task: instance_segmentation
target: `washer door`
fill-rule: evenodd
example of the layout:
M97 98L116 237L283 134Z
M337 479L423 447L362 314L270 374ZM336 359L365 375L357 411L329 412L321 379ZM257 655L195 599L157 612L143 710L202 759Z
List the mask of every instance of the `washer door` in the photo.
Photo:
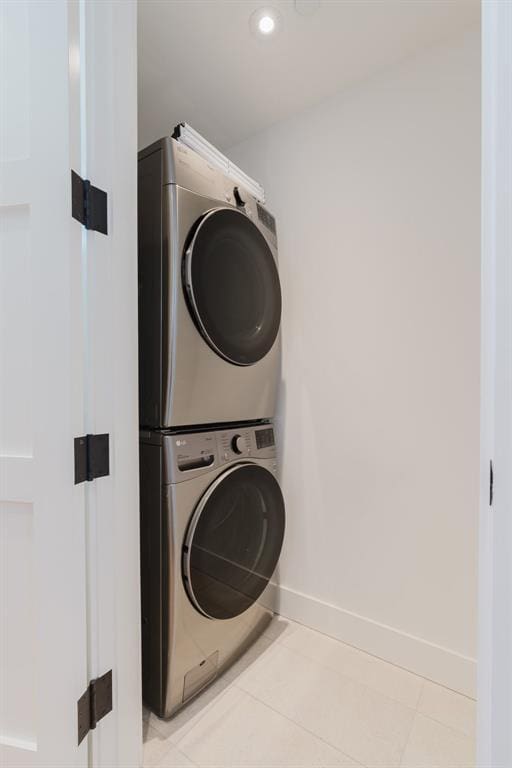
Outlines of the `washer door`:
M189 525L183 549L183 562L184 582L191 601L200 612L212 619L228 619L239 615L249 608L259 597L268 583L277 564L282 545L285 525L284 501L279 485L271 472L256 464L240 463L231 468L215 480L198 503Z
M244 214L235 209L219 208L208 212L197 224L191 241L185 252L183 278L190 309L197 327L213 350L229 362L239 365L251 365L263 358L272 347L279 331L281 311L281 294L278 272L272 252L265 238L256 225Z

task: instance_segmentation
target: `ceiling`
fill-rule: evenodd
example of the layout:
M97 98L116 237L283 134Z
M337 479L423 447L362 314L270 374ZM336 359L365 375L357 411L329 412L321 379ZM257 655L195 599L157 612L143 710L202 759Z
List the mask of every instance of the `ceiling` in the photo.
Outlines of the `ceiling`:
M180 121L188 122L213 143L224 149L334 94L343 88L455 34L464 27L479 23L480 0L328 0L297 3L303 13L299 13L293 0L139 0L139 147L144 146L167 133ZM258 37L250 30L249 20L252 12L262 6L274 8L280 16L280 30L269 38Z

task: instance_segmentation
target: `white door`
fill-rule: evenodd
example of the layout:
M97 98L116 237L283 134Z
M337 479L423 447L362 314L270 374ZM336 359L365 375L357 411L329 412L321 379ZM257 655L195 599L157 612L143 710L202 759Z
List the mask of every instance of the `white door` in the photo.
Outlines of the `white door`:
M78 93L69 72L70 40L79 18L65 2L1 2L0 81L0 535L0 765L5 766L87 766L88 743L77 744L77 702L87 685L85 524L84 485L74 485L73 436L84 435L82 348L81 227L70 217L70 170L79 160L80 135Z
M87 255L84 265L84 280L87 290L85 433L110 433L111 475L86 487L88 554L88 570L91 584L89 604L90 674L93 678L113 669L113 711L90 735L91 765L128 767L142 764L142 741L140 651L138 439L137 218L136 182L137 176L137 70L136 1L110 2L82 2L81 28L85 49L82 65L85 108L83 158L83 174L95 185L108 192L108 236L92 231L83 234Z
M140 766L141 736L137 430L136 199L136 3L76 0L0 0L0 554L0 763L3 767ZM108 193L108 236L87 230L71 217L71 168ZM74 484L73 438L86 433L110 434L110 474L91 483ZM89 681L112 669L113 709L78 746L77 703Z

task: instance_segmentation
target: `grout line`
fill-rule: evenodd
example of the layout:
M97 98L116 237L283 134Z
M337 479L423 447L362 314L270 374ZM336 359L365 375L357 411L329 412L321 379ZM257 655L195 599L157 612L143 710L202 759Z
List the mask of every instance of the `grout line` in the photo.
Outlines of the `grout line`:
M284 718L316 739L322 742L340 754L348 758L363 768L367 768L362 763L351 755L343 751L321 736L305 727L305 726L295 720L257 697L251 693L243 689L239 688L239 690L261 705L265 707Z
M400 757L400 768L402 768L403 764L404 757L411 738L412 733L418 714L418 710L416 709L414 716L411 722L409 730Z
M421 703L425 689L426 680L424 679L423 678L420 693L417 701L416 704L415 711L419 713L419 707Z
M296 649L288 646L283 642L277 641L281 646L301 657L312 661L344 678L352 681L408 709L413 711L440 725L445 727L454 733L469 739L475 739L475 734L471 735L435 717L426 714L419 709L426 683L431 683L448 692L461 697L472 703L476 703L474 699L466 695L423 677L392 663L386 661L337 639L293 620L287 619L311 632L330 639L334 642L351 650L355 650L370 659L398 669L404 671L421 682L421 688L418 698L414 707L406 704L402 701L371 686L362 682L356 677L352 677L348 674L342 673L338 670Z
M426 682L432 682L425 678L417 706L417 713L430 720L452 731L456 734L460 735L471 740L476 740L476 733L469 734L462 730L453 726L449 725L445 722L431 715L428 715L419 708L421 704L425 690ZM436 683L432 683L456 696L460 696L476 706L476 701L470 697L468 697Z
M370 658L401 670L412 676L431 683L457 695L461 696L471 701L475 702L476 698L460 691L445 685L433 679L417 673L409 669L363 649L346 641L296 620L288 617L283 614L275 613L274 616L282 619L317 634L327 638L341 645L365 655ZM430 642L426 641L430 645L440 648L442 650L449 650ZM473 661L470 657L466 657ZM395 631L392 627L389 628Z
M205 704L204 708L198 711L196 715L192 715L190 719L195 719L194 723L190 727L184 734L175 740L175 734L171 734L167 735L161 731L155 724L151 726L163 737L167 740L171 741L174 746L178 746L180 742L203 718L207 713L232 687L236 687L233 681L226 678L218 677L212 681L211 687L208 686L197 694L197 696L191 699L189 703L168 720L162 722L170 722L174 717L178 717L186 711L186 706L192 706L195 701L199 700L202 694L207 692L209 688L211 689L220 679L225 679L227 684L212 700ZM162 719L155 716L157 723ZM185 723L182 727L186 727Z
M403 768L403 760L412 735L412 731L418 717L422 717L446 729L455 735L470 742L475 741L475 736L472 737L463 732L456 729L442 722L423 713L418 710L415 715L414 719L411 726L407 741L402 753L400 763L400 768ZM467 768L474 768L475 763L473 766L467 766Z
M293 633L287 633L282 641L279 636L275 639L279 645L300 656L315 662L321 666L354 681L407 708L417 711L426 682L430 683L456 696L460 696L470 702L477 703L474 698L446 686L427 677L422 676L406 668L375 655L337 638L294 620L281 616L284 620L303 628L312 633L324 637L342 647L367 657L370 662L384 665L401 671L413 678L421 682L420 694L414 706L405 703L401 700L372 686L362 682L358 677L353 677L346 673L342 673L337 669L295 648L288 646L285 641L287 637L293 636Z
M145 753L144 755L146 745L150 741L143 740L143 768L156 768L161 762L168 753L175 745L170 742L166 737L164 740L167 745L167 747L157 762L152 762L149 764L146 763ZM148 724L147 734L148 736L150 731L154 731L157 737L163 736L156 729L149 725Z
M426 677L422 679L426 680L425 681L450 693L457 697L460 697L472 703L477 704L477 700L476 698L463 693L459 691L449 687L429 678Z
M179 746L181 742L223 698L230 690L235 689L282 717L313 737L364 768L364 764L324 738L240 686L244 673L259 661L259 656L242 669L239 675L233 678L224 677L226 685L219 693L191 718L195 721L182 735L175 739L175 734L166 735L160 731L158 727L148 721L148 728L151 728L169 744L169 748L162 757L157 766L162 762L172 747L176 749L195 766L200 767ZM267 635L264 631L261 636L269 641L269 647L274 644L301 658L317 664L344 680L350 681L414 713L405 744L401 752L400 761L401 767L418 715L420 715L437 724L463 739L474 740L474 737L436 718L421 712L419 708L428 679L406 670L408 674L422 683L415 707L410 706L395 698L363 682L356 677L351 677L313 657L285 644L286 637L293 636L295 630L275 636ZM378 662L400 670L403 668L364 651L298 622L282 617L287 621L299 628L303 627L314 634L328 638L338 645L366 656L371 663ZM454 692L470 701L474 700L458 692ZM440 688L450 691L447 687L435 682ZM222 679L222 675L215 680Z
M476 734L470 735L465 732L446 723L432 716L426 714L418 709L417 714L420 716L443 727L454 734L470 741L474 741L476 738Z
M200 766L193 760L182 750L179 747L175 742L171 740L171 737L166 737L155 728L152 726L148 727L155 732L157 736L163 737L163 739L168 746L168 747L164 752L157 763L153 763L149 766L147 766L143 756L143 768L159 768L172 749L176 750L187 760L198 768ZM144 746L146 742L143 742L143 753L144 751Z
M200 764L196 762L183 751L183 750L179 749L179 747L175 745L174 748L187 760L194 766L196 766L196 768L200 768ZM159 768L158 766L155 768Z
M292 654L315 664L341 678L346 681L354 683L410 711L416 712L419 701L419 698L414 706L409 705L387 693L384 692L362 681L357 677L353 677L346 673L326 664L319 660L296 649L283 644L279 644ZM408 673L420 681L424 685L424 679L413 673ZM383 662L393 667L397 666L387 662ZM372 657L368 654L362 650L361 653ZM314 632L317 630L311 630ZM402 669L400 667L395 668Z

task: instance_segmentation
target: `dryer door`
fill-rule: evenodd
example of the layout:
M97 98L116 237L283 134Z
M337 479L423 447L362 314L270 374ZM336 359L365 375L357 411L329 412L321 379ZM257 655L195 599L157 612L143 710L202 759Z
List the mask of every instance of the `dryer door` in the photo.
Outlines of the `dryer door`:
M240 463L228 470L214 481L199 502L190 522L183 550L183 568L185 585L191 601L199 611L210 618L219 619L233 618L248 609L259 597L268 583L277 564L282 545L285 525L284 501L279 485L271 472L256 464Z
M279 330L281 311L281 294L278 272L273 254L265 238L256 225L242 212L229 208L219 208L210 211L200 219L185 253L183 276L189 307L197 327L214 351L229 362L239 365L251 365L264 357L273 346Z

